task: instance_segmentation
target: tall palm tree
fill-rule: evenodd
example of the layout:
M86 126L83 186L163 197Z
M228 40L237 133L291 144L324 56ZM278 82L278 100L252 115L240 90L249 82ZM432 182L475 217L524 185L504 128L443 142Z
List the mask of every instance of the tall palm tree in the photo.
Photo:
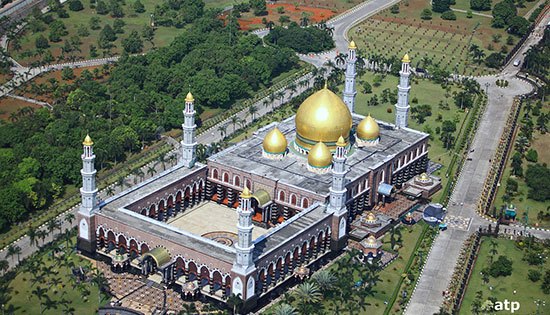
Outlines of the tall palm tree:
M177 161L177 156L176 154L172 154L168 156L168 162L173 166ZM139 167L138 172L139 170L138 175L139 176L141 177L140 174L143 173Z
M282 91L279 91L276 93L277 97L280 101L280 106L282 105L285 95L284 91L280 90Z
M17 254L18 263L20 260L21 248L17 245L10 244L8 247L6 255L6 258L11 257L13 263L13 259Z
M248 108L248 114L251 115L252 121L254 121L255 117L255 115L258 111L257 107L253 105Z
M329 270L321 270L316 273L312 276L312 280L316 283L321 291L322 292L326 292L330 290L334 287L335 284L337 279L336 278Z
M166 162L167 162L166 158L166 154L165 152L161 152L158 157L158 163L162 163L161 164L163 168L163 171L167 170L166 169Z
M72 212L68 212L65 216L64 218L66 222L68 222L71 227L72 225L73 220L74 222L75 216Z
M98 291L99 289L98 296L98 307L101 306L101 295L102 291L107 293L109 288L109 284L107 280L102 272L96 269L92 275L92 283L93 283L98 286Z
M2 272L2 277L5 273L9 268L9 262L6 260L0 260L0 269Z
M47 294L47 289L38 286L33 290L30 292L35 296L36 296L40 303L40 314L43 314L43 305L42 301L46 298Z
M335 61L336 65L344 65L346 62L347 54L341 53L340 53L335 57Z
M48 232L48 234L52 234L53 232L57 227L57 223L55 219L52 219L48 220L46 225Z
M233 314L237 314L237 312L240 306L243 302L241 298L241 294L240 293L236 295L233 293L228 297L227 302L227 304L231 307L233 308Z
M239 118L235 115L234 115L230 117L230 121L233 126L233 132L237 131L236 130L236 126L239 121Z
M28 236L30 241L30 245L33 246L37 245L37 238L36 229L31 226L29 226L27 233Z
M220 133L221 137L224 138L226 134L226 129L227 129L226 125L219 125L217 129Z
M153 177L157 171L156 170L154 166L148 166L147 170L147 174L151 177Z
M48 235L47 231L43 230L39 230L35 233L37 233L37 237L39 237L42 241L42 246L44 245L45 239L47 236Z

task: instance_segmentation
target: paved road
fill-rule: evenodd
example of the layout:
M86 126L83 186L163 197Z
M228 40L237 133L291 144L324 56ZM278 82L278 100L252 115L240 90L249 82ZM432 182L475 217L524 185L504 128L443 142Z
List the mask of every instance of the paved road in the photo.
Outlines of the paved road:
M475 210L478 199L491 165L489 161L494 156L509 113L513 100L515 96L528 93L532 89L531 85L515 77L519 69L509 63L499 76L488 76L475 78L483 88L488 82L488 105L471 147L475 151L469 154L473 161L467 161L462 170L448 205L448 214L471 220L468 228L450 227L447 231L440 233L436 239L416 288L406 312L411 315L436 313L443 302L442 292L447 289L464 242L470 234L474 232L481 226L486 226L489 222L479 216ZM550 17L546 17L525 43L512 60L519 58L532 45L540 40L542 31ZM550 232L528 229L528 232L540 238L550 238ZM509 81L509 87L504 89L497 87L495 82L498 77ZM523 227L507 227L508 230L522 231Z

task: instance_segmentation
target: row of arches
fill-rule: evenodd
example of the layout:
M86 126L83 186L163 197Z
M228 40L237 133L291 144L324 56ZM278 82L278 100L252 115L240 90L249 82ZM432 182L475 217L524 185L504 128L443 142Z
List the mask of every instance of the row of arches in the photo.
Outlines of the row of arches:
M302 208L304 209L309 207L311 203L310 204L310 200L306 197L302 197L300 198L297 194L293 193L290 193L288 199L287 199L286 195L287 195L283 190L279 190L278 195L278 201L289 204L293 206Z
M167 221L170 217L174 217L180 212L184 212L187 208L192 207L202 201L204 198L205 185L202 179L200 181L187 186L182 190L178 190L175 194L171 194L164 198L158 201L140 209L139 213L145 216L161 221Z
M245 186L249 188L250 189L252 189L252 183L250 179L246 178L245 177L243 182L240 175L233 175L231 176L229 172L225 171L221 171L221 176L219 170L215 168L212 168L211 173L211 178L237 187L244 188Z
M295 269L302 265L307 265L316 260L321 256L330 251L331 230L329 226L325 230L321 231L316 235L293 247L293 249L284 253L275 260L264 266L259 269L256 280L256 294L260 295L276 285L288 276L293 274Z

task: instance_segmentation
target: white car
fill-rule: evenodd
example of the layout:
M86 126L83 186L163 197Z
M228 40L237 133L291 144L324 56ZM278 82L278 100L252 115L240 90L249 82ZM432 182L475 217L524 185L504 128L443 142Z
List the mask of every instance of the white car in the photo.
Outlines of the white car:
M513 66L514 66L518 67L521 63L521 60L520 59L516 59L513 64Z

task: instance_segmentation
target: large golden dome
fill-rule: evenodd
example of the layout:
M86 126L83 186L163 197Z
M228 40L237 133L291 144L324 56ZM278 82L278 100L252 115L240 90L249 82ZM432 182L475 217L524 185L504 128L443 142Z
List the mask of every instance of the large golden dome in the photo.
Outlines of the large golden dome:
M300 106L295 117L296 130L297 132L296 143L304 149L309 150L320 141L323 141L330 149L334 149L339 136L343 136L347 142L352 124L352 118L349 109L340 97L325 87L325 88L315 93L306 99Z
M265 152L273 154L282 154L286 152L287 146L287 141L285 137L279 129L276 127L268 132L264 138L262 147Z
M326 168L331 165L332 161L332 155L327 145L322 142L318 142L317 144L313 146L308 155L308 165L317 168Z
M379 137L380 129L378 123L369 115L365 118L358 124L356 132L357 132L357 137L362 140L373 140L378 138Z

